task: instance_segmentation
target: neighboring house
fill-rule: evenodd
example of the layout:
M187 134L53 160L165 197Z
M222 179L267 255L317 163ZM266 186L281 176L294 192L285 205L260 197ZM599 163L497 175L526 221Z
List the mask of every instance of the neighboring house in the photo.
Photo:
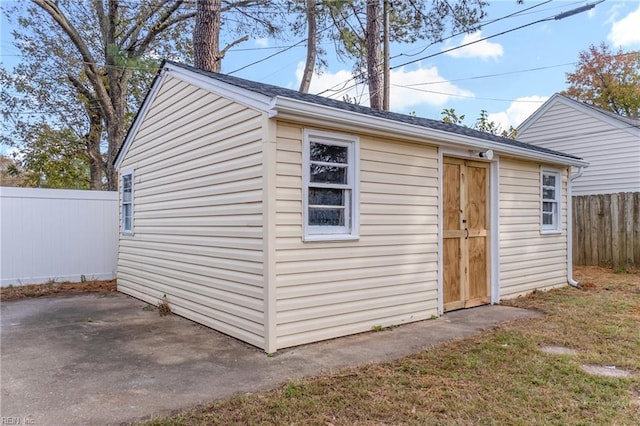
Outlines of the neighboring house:
M640 192L640 120L620 116L612 112L574 100L561 94L555 94L517 128L518 139L538 146L570 153L586 159L590 165L573 183L573 195L609 194L624 192Z
M433 120L391 113L165 62L154 82L117 156L121 197L121 232L118 256L118 289L155 305L165 296L173 312L271 352L277 349L430 318L450 310L494 303L538 289L562 286L571 281L567 197L571 168L587 165L577 157Z

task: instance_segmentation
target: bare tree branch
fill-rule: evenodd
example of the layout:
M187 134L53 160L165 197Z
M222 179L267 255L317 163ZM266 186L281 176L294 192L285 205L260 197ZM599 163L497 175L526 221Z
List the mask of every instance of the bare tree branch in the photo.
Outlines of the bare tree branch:
M240 38L239 38L228 44L221 50L219 55L217 59L219 60L219 61L223 59L227 51L233 47L243 42L249 41L249 37L246 35Z
M54 20L68 36L81 55L84 65L85 71L97 94L104 112L108 116L112 119L114 112L112 105L108 102L109 98L109 94L103 82L100 71L95 60L88 47L76 29L66 17L59 9L55 3L50 0L33 0L35 4L40 7L51 16Z

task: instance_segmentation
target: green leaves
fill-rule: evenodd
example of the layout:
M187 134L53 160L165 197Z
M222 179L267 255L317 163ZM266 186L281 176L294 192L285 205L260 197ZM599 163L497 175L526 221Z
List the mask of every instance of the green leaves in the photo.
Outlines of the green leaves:
M485 110L481 110L480 114L472 128L484 132L512 139L516 138L517 130L511 126L507 130L503 129L500 125L489 119L488 112ZM445 109L441 110L441 115L443 116L442 121L450 124L460 125L465 127L469 127L464 123L465 115L458 115L454 108Z
M62 130L55 130L43 124L40 128L34 128L31 140L16 158L20 166L20 172L14 164L14 173L23 177L21 186L49 188L89 189L89 171L88 160L84 154L82 141L68 129Z

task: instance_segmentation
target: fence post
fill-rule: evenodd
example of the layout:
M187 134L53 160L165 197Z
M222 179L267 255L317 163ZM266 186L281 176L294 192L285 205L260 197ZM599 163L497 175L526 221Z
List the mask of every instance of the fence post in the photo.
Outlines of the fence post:
M612 230L612 267L618 267L620 263L620 247L619 216L618 200L619 200L618 194L611 194L611 210L610 217L612 224L611 226Z

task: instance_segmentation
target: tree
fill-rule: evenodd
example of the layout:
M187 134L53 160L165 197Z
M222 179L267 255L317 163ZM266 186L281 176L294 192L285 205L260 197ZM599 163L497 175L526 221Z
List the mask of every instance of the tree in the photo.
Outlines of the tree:
M380 46L382 40L380 35L381 23L381 13L380 0L345 0L325 3L335 29L334 38L339 57L355 60L354 72L361 82L368 82L371 107L382 105L383 87L381 83L382 67L382 58ZM479 22L485 15L484 8L489 4L483 0L434 0L430 1L400 0L393 3L389 13L389 38L391 42L402 43L414 43L420 40L428 40L434 42L441 40L446 32L466 32L476 30Z
M382 55L381 54L381 8L378 0L367 0L366 11L366 17L365 46L368 82L370 103L370 107L376 109L382 109L383 101L383 90L381 66Z
M314 72L320 72L327 67L326 54L326 50L321 46L321 41L330 35L330 30L332 26L329 21L329 10L332 0L287 0L285 10L289 17L294 17L294 19L289 18L289 33L296 37L305 37L301 42L306 42L306 56L305 63L299 87L299 91L303 93L308 93Z
M575 99L613 112L622 116L637 118L640 116L640 52L623 52L621 48L614 54L604 42L598 47L591 45L587 51L580 52L578 63L574 72L567 73L567 82L569 86L564 94Z
M312 77L316 66L318 38L317 27L317 17L316 0L305 0L305 15L307 23L307 51L304 70L299 88L299 91L303 93L308 93L310 86Z
M221 67L220 65L219 33L221 25L221 0L199 0L196 4L197 10L193 34L194 56L194 67L208 71L219 72Z
M21 186L47 188L89 189L90 183L88 160L84 151L83 143L71 130L56 130L44 125L33 136L33 140L20 153L14 160L18 166L14 168L14 175L21 177Z
M479 131L496 135L512 139L515 139L518 131L511 125L508 130L503 130L500 125L489 119L488 114L486 110L481 110L479 116L476 120L472 128ZM448 109L443 109L441 115L443 116L442 121L448 123L468 127L464 122L465 115L458 115L453 107Z
M23 186L23 179L21 176L21 171L20 166L15 159L11 158L10 156L0 155L0 186L14 187Z
M219 0L197 0L196 5L197 11L193 33L194 55L194 67L208 71L221 72L221 62L228 50L240 43L247 41L250 37L245 33L249 32L254 36L276 36L281 29L279 23L282 18L280 2L276 2L269 0L229 0L225 1ZM229 22L234 23L225 27L228 34L243 34L220 50L220 36L223 24ZM223 20L223 16L228 17Z
M454 108L445 109L441 112L441 115L443 115L442 121L450 124L463 125L464 125L464 123L465 115L462 115L458 116Z
M190 20L195 14L192 10L183 11L184 2L180 0L148 0L139 2L133 7L115 0L96 0L89 3L66 0L34 0L27 6L17 2L15 7L4 10L9 18L17 17L19 29L13 33L17 45L24 53L22 62L13 73L4 72L3 86L10 85L12 89L10 104L25 107L35 107L40 116L20 117L8 108L2 112L12 118L14 143L28 143L34 140L30 133L46 122L61 131L71 130L83 140L89 155L92 187L97 187L104 173L107 189L116 189L117 182L113 161L123 140L125 131L144 94L157 67L156 57L174 56L190 51L190 37L185 35ZM101 143L106 145L106 154L102 156Z

